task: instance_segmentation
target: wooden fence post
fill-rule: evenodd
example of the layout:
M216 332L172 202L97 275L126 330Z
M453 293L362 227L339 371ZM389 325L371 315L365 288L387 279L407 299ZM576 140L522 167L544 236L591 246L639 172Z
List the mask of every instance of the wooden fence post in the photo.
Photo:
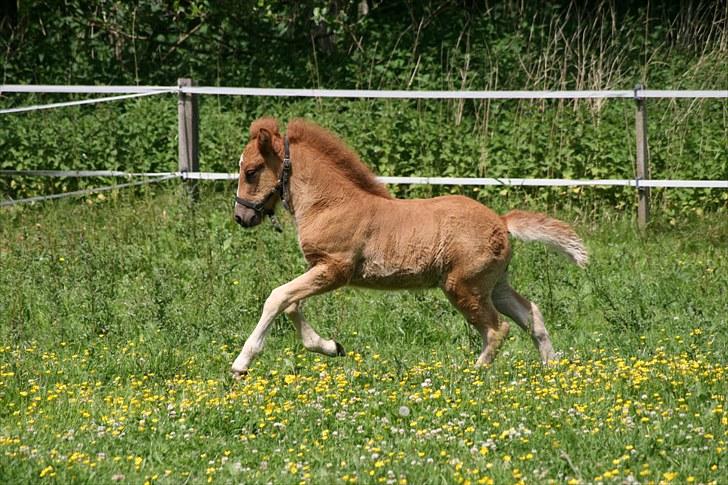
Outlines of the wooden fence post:
M183 173L190 172L199 172L199 119L198 100L196 95L184 93L180 91L178 99L178 141L179 171ZM185 184L192 199L195 200L197 196L197 185L196 180L187 180ZM177 83L180 88L193 86L193 81L189 78L180 78Z
M641 186L640 182L644 180L650 179L648 142L647 137L647 119L645 99L639 96L639 91L643 89L643 85L639 84L635 88L635 98L636 106L635 121L636 143L636 152L635 171L637 183L638 209L638 224L639 228L644 229L648 223L649 219L649 204L650 188L645 186Z

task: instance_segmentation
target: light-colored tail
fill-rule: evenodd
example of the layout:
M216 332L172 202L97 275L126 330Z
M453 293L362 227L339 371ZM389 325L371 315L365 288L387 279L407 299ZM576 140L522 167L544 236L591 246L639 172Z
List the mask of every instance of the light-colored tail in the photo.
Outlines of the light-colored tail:
M582 241L570 226L566 223L539 213L517 210L513 210L502 216L509 232L516 238L527 242L538 241L550 246L563 254L580 267L585 267L589 261L587 251Z

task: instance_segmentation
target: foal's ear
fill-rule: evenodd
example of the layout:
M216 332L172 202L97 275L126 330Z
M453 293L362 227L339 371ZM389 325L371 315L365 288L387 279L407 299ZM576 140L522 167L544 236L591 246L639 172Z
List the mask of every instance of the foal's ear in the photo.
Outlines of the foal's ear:
M274 153L272 142L272 134L268 129L264 128L260 128L257 135L257 145L259 151L265 158Z

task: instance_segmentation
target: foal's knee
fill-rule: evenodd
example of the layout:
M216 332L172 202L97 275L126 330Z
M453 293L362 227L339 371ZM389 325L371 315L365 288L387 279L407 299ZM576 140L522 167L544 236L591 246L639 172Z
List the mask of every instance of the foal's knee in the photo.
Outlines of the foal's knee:
M282 310L287 310L290 305L288 301L286 301L286 295L284 291L280 288L276 288L271 292L269 296L266 300L263 307L264 313L268 313L279 314Z

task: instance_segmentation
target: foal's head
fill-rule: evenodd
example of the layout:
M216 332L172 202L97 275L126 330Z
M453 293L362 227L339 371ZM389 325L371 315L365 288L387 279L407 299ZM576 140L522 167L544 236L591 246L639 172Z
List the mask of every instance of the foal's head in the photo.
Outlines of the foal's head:
M240 171L234 215L235 221L243 227L252 227L258 225L266 215L272 214L276 203L281 199L277 186L282 167L283 142L275 119L269 118L264 118L252 123L250 130L250 138L241 155L239 163Z

